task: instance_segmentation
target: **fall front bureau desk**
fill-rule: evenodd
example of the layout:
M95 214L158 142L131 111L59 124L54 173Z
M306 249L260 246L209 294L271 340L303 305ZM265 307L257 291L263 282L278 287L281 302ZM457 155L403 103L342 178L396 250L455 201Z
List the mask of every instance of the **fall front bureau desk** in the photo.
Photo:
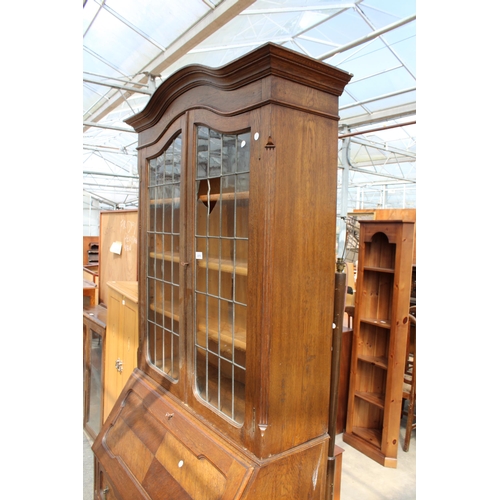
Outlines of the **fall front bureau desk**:
M352 75L274 44L267 44L218 69L195 65L181 68L158 87L144 110L125 121L138 132L139 206L139 336L138 365L119 396L93 446L96 459L96 497L107 491L107 498L134 499L315 499L323 499L327 490L328 434L335 267L338 98Z

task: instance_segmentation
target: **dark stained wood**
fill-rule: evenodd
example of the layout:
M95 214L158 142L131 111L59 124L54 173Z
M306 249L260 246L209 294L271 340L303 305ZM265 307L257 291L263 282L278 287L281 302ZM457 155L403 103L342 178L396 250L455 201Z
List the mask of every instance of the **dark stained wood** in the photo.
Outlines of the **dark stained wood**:
M139 132L140 207L139 212L139 366L129 379L94 445L94 452L117 498L160 498L168 490L168 498L225 499L324 499L326 488L333 307L335 266L338 98L351 75L282 47L268 44L219 69L191 66L181 69L160 86L142 112L126 121ZM246 135L249 171L248 186L228 195L216 174L201 181L197 177L196 137L198 125L228 136ZM159 171L150 166L178 140L182 147L179 154L182 174L174 194L155 195L152 203L148 186ZM229 234L232 228L242 234L221 237L217 247L202 234ZM153 334L166 324L160 342ZM205 304L200 298L200 290L208 290ZM177 366L170 367L172 355L179 357ZM161 351L161 364L153 347ZM229 251L226 238L234 245Z
M232 91L247 88L254 89L250 84L265 81L267 77L278 77L300 85L298 95L304 94L308 97L309 89L317 89L337 97L341 95L345 86L353 76L335 68L272 43L268 43L220 68L212 68L200 65L189 65L179 70L160 86L154 94L143 111L124 121L134 128L138 133L154 126L181 95L192 89L206 85L214 89L221 89L227 96ZM290 96L264 94L261 99L276 98L285 99ZM239 114L245 111L245 106L239 106L232 110L232 114ZM211 102L212 95L207 95L204 101ZM321 112L326 113L332 111L325 108Z

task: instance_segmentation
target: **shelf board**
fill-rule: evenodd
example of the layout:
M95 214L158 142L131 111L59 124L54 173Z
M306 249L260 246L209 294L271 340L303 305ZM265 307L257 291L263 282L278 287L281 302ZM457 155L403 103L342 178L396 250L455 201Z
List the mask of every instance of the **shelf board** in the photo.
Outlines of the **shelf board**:
M394 274L394 272L395 272L393 268L389 268L373 266L364 266L363 269L365 271L371 271L383 273Z
M381 431L378 429L367 428L357 427L353 427L353 434L361 438L375 447L379 449L381 448Z
M232 273L234 269L235 274L243 276L247 276L247 265L242 263L234 263L233 261L226 259L217 259L209 258L208 261L204 259L197 260L198 267L205 268L216 271L220 269L223 273Z
M175 321L179 322L179 315L169 310L165 310L162 308L154 304L150 304L150 309L156 313L162 314L167 317L171 318Z
M174 204L178 205L180 202L180 197L175 197L175 198L155 199L150 199L149 202L152 206L156 205L160 206L165 205L170 205Z
M358 356L358 360L371 364L386 370L388 369L388 362L386 357L375 356L363 355L362 354Z
M233 200L237 199L238 200L242 199L249 200L249 191L242 191L244 192L228 193L215 193L208 195L199 195L198 200L204 202L215 202L220 199L225 200Z
M168 261L178 263L180 262L180 258L179 254L164 253L156 252L150 252L149 255L151 258L155 258L155 259Z
M382 328L390 330L391 328L391 324L389 320L384 320L372 318L360 318L360 322L376 326Z
M225 273L231 273L234 271L235 274L243 276L247 276L247 267L246 263L236 263L228 259L223 259L209 258L208 261L204 259L197 260L198 267L205 268L216 271L220 270ZM179 254L164 253L156 252L150 252L149 256L156 259L178 263L180 262L180 258Z
M380 393L375 393L359 391L355 391L355 396L361 399L382 409L384 409L384 395Z
M220 323L220 337L219 336L219 331L217 327L218 326L212 327L210 322L207 329L205 323L199 323L198 328L197 337L204 336L207 331L209 340L218 343L220 338L220 351L227 353L231 353L231 347L233 344L235 348L246 353L246 330L240 328L236 328L234 334L234 340L230 324L224 323ZM204 344L198 341L199 346ZM218 324L214 321L212 321L214 325Z

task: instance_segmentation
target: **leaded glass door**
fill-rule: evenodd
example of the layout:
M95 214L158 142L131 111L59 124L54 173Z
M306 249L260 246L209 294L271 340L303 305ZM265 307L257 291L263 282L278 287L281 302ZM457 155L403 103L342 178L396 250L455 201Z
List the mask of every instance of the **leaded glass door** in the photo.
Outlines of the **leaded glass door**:
M182 144L182 134L179 134L161 155L149 161L149 206L147 272L148 293L147 298L147 351L148 361L171 380L177 381L179 377L179 340L180 330L179 326L180 278L180 241L182 236L180 218L181 178L184 174L181 160Z
M195 286L195 369L196 391L203 401L238 424L243 424L244 412L246 365L247 270L248 252L248 233L250 136L249 132L234 134L223 133L205 126L198 126L196 141L196 180L195 239L196 261Z

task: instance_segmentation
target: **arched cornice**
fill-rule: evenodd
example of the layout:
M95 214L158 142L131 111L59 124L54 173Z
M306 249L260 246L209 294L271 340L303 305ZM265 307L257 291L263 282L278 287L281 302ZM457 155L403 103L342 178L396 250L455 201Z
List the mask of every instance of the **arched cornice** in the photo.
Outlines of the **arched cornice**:
M268 43L218 69L196 64L186 66L173 74L158 87L143 111L125 120L125 122L139 132L154 126L173 102L189 90L200 86L207 85L225 91L233 91L269 76L275 76L319 90L336 96L340 96L352 75L339 69L293 51L272 43Z

